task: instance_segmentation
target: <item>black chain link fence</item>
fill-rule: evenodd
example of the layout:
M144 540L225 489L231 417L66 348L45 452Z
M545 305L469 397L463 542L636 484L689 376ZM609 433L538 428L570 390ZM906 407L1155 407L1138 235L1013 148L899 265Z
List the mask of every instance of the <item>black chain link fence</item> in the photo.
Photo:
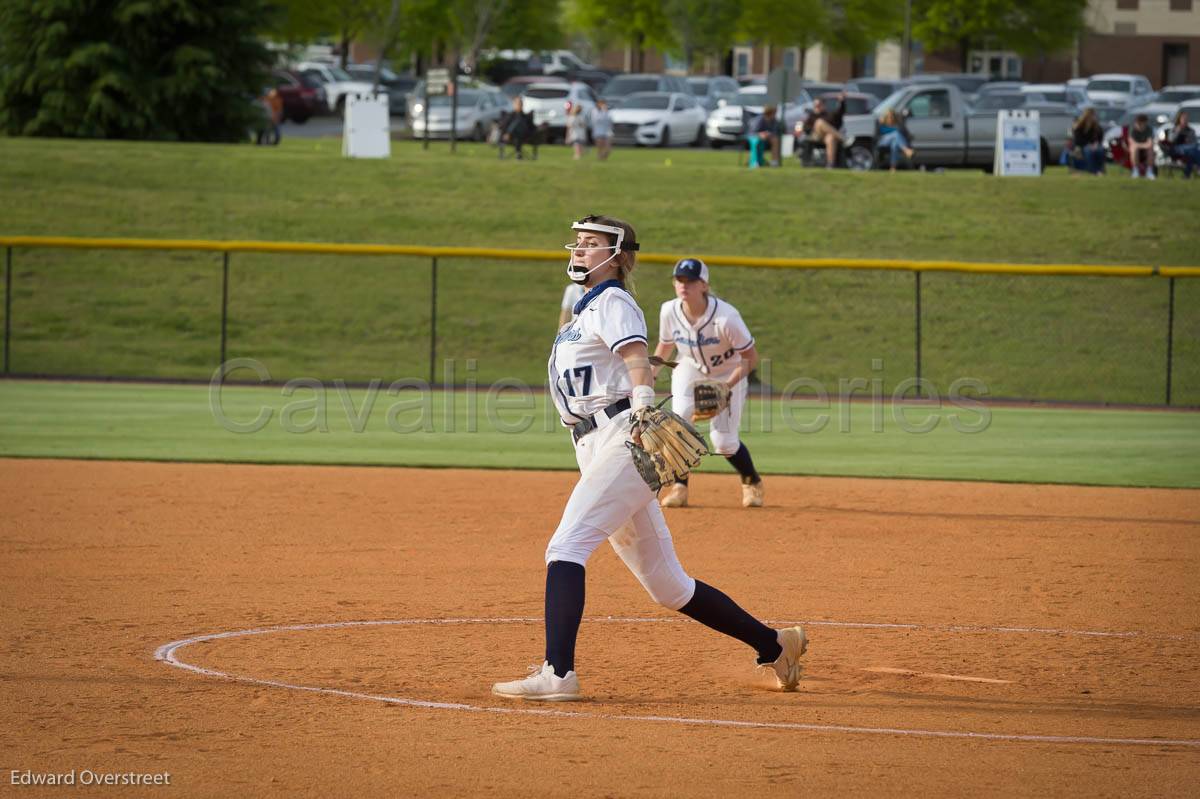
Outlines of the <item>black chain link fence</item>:
M566 281L565 252L561 263L419 257L8 248L5 254L4 375L209 381L223 359L252 358L267 368L274 383L298 377L359 382L410 379L482 386L506 378L540 387ZM775 391L844 393L865 380L880 380L888 395L916 376L926 380L922 393L944 392L961 379L977 380L990 398L1091 403L1200 406L1200 279L1035 276L887 270L712 267L712 290L738 307L755 337L763 361L756 377ZM659 305L673 296L668 266L642 264L632 286L646 315L652 346L657 337ZM229 378L257 381L249 371Z

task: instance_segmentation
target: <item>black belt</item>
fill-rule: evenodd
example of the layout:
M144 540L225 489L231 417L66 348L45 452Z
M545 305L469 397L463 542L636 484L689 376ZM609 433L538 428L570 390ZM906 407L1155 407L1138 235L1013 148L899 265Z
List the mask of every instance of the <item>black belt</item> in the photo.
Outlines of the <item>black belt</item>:
M577 443L584 436L598 428L595 419L595 415L585 417L582 421L573 425L572 430L573 441ZM622 412L631 408L631 402L629 398L625 398L604 408L602 412L610 419L614 417Z

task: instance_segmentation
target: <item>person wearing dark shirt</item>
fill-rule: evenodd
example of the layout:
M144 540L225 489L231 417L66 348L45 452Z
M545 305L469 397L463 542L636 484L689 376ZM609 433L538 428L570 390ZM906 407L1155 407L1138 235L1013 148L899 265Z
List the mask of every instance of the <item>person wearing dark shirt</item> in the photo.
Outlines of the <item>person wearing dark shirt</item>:
M500 123L501 142L513 144L518 160L523 158L522 149L523 145L531 141L536 130L531 113L524 112L522 100L520 96L513 99L513 109Z
M1086 171L1094 175L1103 174L1106 157L1103 142L1103 130L1096 115L1094 108L1088 107L1073 124L1071 138L1068 144L1070 152L1071 165L1076 169Z
M751 147L750 167L763 166L762 153L764 148L768 149L771 155L771 166L780 166L780 130L775 106L766 106L762 115L755 118L750 125L749 135Z
M1175 121L1167 136L1171 149L1173 158L1182 162L1184 166L1184 176L1190 179L1193 169L1200 167L1200 145L1195 132L1190 125L1186 111L1180 110L1177 114Z
M839 146L843 140L840 130L844 115L846 94L844 90L839 96L836 110L829 110L821 97L815 98L811 109L803 121L796 126L795 134L810 148L824 143L826 153L826 166L831 169L836 165Z
M1129 130L1127 144L1130 160L1132 178L1145 177L1151 180L1155 180L1154 153L1154 141L1153 132L1149 125L1148 116L1140 113L1136 118L1134 124Z

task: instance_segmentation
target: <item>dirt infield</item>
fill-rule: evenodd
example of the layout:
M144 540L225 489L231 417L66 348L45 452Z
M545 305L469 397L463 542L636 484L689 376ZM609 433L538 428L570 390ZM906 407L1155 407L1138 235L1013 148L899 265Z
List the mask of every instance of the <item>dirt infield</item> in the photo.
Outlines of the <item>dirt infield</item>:
M1187 795L1200 780L1200 491L770 477L766 509L742 510L735 478L701 475L693 482L693 507L667 512L684 566L766 619L807 621L811 644L802 691L783 695L754 685L748 650L654 605L608 548L592 560L577 667L588 701L542 708L504 702L488 694L491 681L519 676L541 653L542 595L544 547L574 480L566 473L0 460L3 639L3 794L61 795L64 790L13 784L47 774L170 773L170 786L90 787L97 795L260 796L470 795L530 796L739 795ZM327 626L212 638L208 634L320 623Z

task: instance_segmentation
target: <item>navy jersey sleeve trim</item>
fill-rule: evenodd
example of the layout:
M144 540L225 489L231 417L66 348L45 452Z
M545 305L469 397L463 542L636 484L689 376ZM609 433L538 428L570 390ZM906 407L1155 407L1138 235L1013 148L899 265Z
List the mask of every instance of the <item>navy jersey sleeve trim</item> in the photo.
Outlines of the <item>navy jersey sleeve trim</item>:
M647 338L639 334L636 334L627 336L614 343L610 348L611 351L615 353L618 347L619 347L623 344L632 340L638 340L648 344Z
M755 342L752 337L748 344L747 344L742 347L735 349L739 352L744 351L754 346Z

